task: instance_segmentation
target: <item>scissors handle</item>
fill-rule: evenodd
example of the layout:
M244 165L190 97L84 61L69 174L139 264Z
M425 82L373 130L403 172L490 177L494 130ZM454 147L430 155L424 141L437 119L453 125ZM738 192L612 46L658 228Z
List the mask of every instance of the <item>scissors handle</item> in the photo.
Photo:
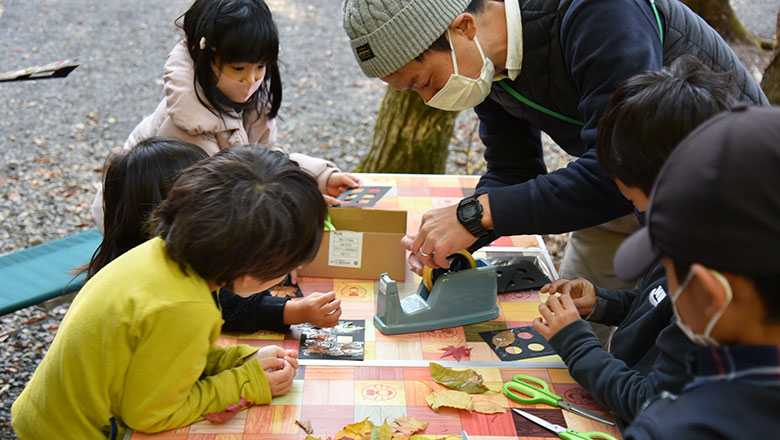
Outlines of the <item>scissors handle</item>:
M556 407L563 398L551 392L548 383L540 379L533 376L522 374L513 375L512 381L505 383L503 387L504 394L515 401L528 404L535 403L544 403ZM534 386L532 383L538 384L539 387Z
M567 428L565 432L560 432L558 435L561 439L566 440L598 440L596 439L605 440L617 440L616 438L606 433L596 431L586 432L578 432Z

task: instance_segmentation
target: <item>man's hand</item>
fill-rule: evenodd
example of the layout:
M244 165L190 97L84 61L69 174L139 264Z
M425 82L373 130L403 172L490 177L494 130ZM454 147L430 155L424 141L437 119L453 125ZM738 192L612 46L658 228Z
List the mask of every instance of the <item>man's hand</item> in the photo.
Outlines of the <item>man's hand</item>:
M572 299L567 293L558 297L554 296L550 296L545 304L539 305L539 312L547 323L542 322L542 319L538 317L533 320L533 326L538 332L548 340L552 338L556 333L571 323L581 319Z
M580 316L587 316L592 312L596 302L596 295L594 285L585 279L579 278L574 280L559 279L542 287L540 290L543 293L548 293L552 295L558 293L571 296Z
M308 322L318 327L332 327L337 325L342 312L340 305L341 301L335 298L335 293L331 291L326 293L316 292L310 294L301 299L292 299L285 304L284 311L284 323L288 325Z
M460 250L468 247L475 242L476 238L461 225L457 218L457 205L447 207L430 210L423 215L421 227L417 233L407 235L400 241L411 253L409 260L410 267L417 273L421 273L423 264L433 268L449 268L450 264L446 257Z

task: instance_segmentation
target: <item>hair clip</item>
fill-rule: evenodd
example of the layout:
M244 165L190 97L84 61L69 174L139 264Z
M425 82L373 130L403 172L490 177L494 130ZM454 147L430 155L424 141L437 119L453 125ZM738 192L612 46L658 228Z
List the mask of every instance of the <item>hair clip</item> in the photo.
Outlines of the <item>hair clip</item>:
M205 36L201 38L199 44L200 50L205 50L206 46L206 40Z

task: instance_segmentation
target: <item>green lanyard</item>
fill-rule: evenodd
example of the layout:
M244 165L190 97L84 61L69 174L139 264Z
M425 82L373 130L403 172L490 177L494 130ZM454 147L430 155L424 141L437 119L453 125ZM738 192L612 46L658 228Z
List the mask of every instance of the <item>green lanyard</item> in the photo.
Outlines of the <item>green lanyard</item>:
M519 101L536 110L553 117L579 126L585 126L584 122L564 115L544 107L536 103L525 97L514 89L506 79L503 79L497 82L503 88L511 95ZM659 13L654 0L649 0L652 9L654 13L659 30L659 34L662 45L663 45L663 30Z

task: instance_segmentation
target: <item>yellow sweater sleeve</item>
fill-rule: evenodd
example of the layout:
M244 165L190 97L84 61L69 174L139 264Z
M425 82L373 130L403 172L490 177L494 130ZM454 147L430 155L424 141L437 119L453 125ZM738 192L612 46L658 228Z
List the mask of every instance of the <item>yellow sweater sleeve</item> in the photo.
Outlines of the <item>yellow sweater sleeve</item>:
M215 375L223 371L243 365L244 358L245 358L257 352L259 348L246 345L234 345L227 347L222 347L216 344L212 344L211 350L209 351L204 375L208 376Z
M268 404L271 399L270 389L264 373L258 361L242 362L244 353L252 353L252 348L238 346L225 349L213 344L219 333L219 322L212 322L213 305L201 303L179 303L174 306L160 309L136 326L138 343L126 374L123 394L119 410L120 417L127 426L142 432L157 432L183 426L200 420L204 413L225 411L227 404L237 404L242 396L254 404Z

